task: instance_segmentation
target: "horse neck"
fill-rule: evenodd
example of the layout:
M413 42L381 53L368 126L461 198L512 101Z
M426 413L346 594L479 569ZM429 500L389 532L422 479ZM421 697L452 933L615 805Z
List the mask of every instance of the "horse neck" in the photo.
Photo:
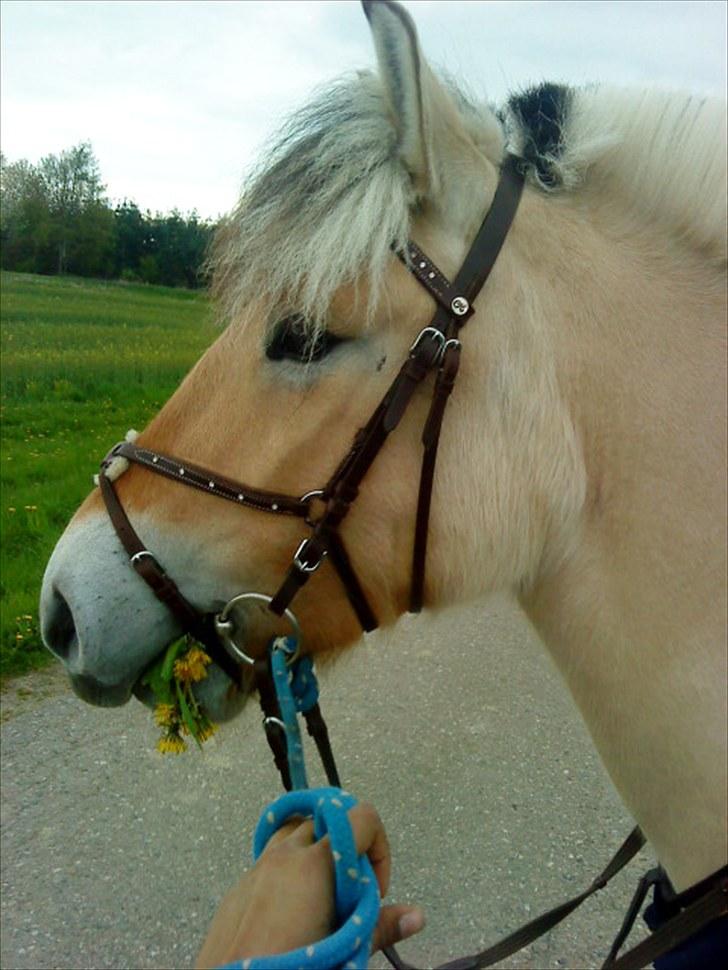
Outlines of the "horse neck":
M543 555L536 581L521 583L520 601L554 658L584 718L612 780L679 890L692 884L727 862L727 842L725 586L725 350L721 331L725 313L725 293L718 270L667 241L651 238L648 231L621 238L612 215L608 226L585 227L584 215L552 207L539 251L539 270L554 282L547 312L559 389L559 406L566 409L581 450L586 489L579 515L571 519L569 542L560 541L558 555Z

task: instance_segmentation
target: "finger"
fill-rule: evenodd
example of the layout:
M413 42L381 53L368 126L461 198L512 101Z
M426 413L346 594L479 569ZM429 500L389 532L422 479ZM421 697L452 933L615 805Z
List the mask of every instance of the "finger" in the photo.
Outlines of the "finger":
M377 925L374 932L372 942L372 952L393 945L414 935L422 930L425 924L424 914L420 907L402 904L385 906L381 908Z
M271 837L266 846L266 850L269 848L286 841L293 846L306 846L312 844L313 840L313 821L309 818L304 818L300 816L293 816L284 823Z
M363 802L357 805L348 812L356 846L356 850L358 854L366 853L371 863L378 881L381 896L385 897L389 887L391 864L391 857L389 843L384 826L374 806L369 803Z

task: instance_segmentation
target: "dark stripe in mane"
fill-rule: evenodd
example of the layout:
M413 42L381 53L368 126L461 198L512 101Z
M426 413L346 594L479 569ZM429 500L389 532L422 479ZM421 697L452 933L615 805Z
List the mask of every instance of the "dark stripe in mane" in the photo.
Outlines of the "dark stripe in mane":
M566 86L552 83L544 83L511 96L507 104L510 125L517 129L520 153L532 169L538 181L546 188L556 188L562 183L556 164L563 150L564 131L572 105L572 90Z

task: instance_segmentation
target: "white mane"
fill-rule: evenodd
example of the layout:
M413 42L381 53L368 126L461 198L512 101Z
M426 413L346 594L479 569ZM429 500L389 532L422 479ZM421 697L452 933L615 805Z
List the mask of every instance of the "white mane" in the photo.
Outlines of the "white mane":
M369 307L376 305L376 289L394 244L402 247L408 237L413 194L409 177L398 158L396 130L390 118L379 79L366 71L326 88L300 111L293 115L274 139L245 186L239 204L218 235L211 260L213 290L225 319L238 317L253 294L278 314L300 312L312 331L323 325L333 293L342 285L367 276Z
M262 298L270 313L302 313L313 332L323 325L331 298L340 285L364 279L370 312L377 306L377 286L394 245L402 246L408 237L414 192L397 152L397 136L377 77L365 71L326 88L283 127L249 178L237 208L219 231L210 263L214 291L223 319L238 318L253 296ZM550 193L578 193L594 190L626 207L639 221L659 224L664 231L713 257L726 259L726 118L724 102L680 93L600 88L571 89L555 85L544 85L511 98L501 115L510 150L523 155L529 163L531 181ZM493 115L485 105L473 105L449 79L446 83L470 136L493 149Z

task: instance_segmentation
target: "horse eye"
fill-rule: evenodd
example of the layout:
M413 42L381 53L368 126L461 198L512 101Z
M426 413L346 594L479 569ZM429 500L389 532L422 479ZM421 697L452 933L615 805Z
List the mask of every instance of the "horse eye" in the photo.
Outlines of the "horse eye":
M344 340L327 332L319 333L313 336L307 331L304 318L298 313L281 320L275 327L272 338L266 348L266 355L269 360L281 360L285 359L303 363L321 360Z

